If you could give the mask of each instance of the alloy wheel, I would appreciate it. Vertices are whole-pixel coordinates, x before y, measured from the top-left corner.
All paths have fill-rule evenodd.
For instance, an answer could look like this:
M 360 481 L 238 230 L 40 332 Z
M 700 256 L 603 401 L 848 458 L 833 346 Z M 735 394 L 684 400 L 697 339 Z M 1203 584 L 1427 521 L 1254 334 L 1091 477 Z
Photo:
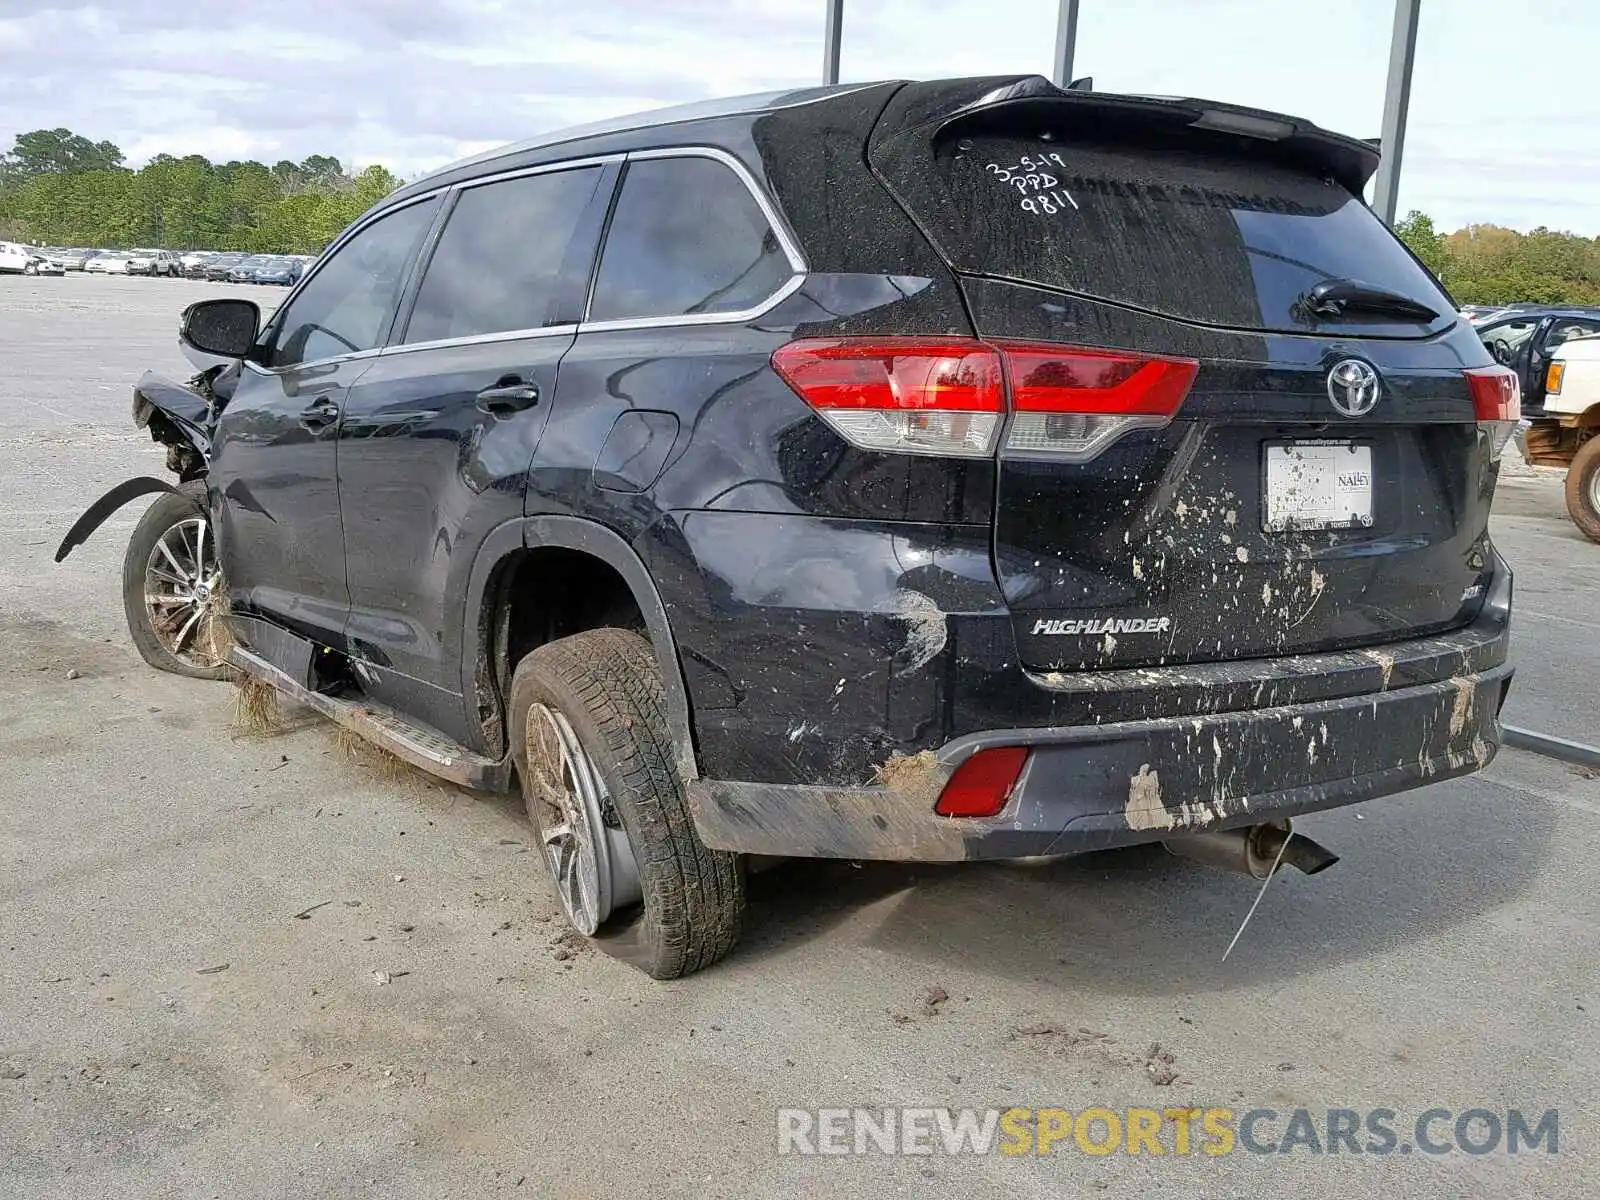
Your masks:
M 150 553 L 145 572 L 145 601 L 151 627 L 165 648 L 175 657 L 191 666 L 208 667 L 218 665 L 212 650 L 209 625 L 213 615 L 213 603 L 221 584 L 221 573 L 207 519 L 197 517 L 175 523 L 163 533 Z
M 634 857 L 602 775 L 563 714 L 543 704 L 533 704 L 527 722 L 528 805 L 567 920 L 581 933 L 591 937 L 615 911 L 639 900 L 642 896 Z

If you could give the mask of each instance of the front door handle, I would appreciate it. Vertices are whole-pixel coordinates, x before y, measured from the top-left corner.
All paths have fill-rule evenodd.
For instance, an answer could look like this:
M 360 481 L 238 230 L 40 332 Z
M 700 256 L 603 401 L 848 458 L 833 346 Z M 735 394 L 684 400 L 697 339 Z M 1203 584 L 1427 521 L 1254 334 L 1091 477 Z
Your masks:
M 300 423 L 309 429 L 318 430 L 338 420 L 340 413 L 339 405 L 332 398 L 322 397 L 300 413 Z
M 523 382 L 518 376 L 504 376 L 494 385 L 479 392 L 476 398 L 476 406 L 480 411 L 497 416 L 505 416 L 537 405 L 540 397 L 537 385 Z

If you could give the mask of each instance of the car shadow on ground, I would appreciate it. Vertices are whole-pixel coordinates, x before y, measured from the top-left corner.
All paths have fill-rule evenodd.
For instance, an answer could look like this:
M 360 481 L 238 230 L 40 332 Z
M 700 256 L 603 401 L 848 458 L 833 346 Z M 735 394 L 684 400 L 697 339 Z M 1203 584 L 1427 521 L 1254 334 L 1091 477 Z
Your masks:
M 1343 856 L 1337 865 L 1312 878 L 1290 869 L 1279 873 L 1230 959 L 1221 958 L 1261 885 L 1247 876 L 1201 866 L 1152 845 L 1062 859 L 980 864 L 914 864 L 795 861 L 751 878 L 751 917 L 738 956 L 756 958 L 789 952 L 852 920 L 871 923 L 865 942 L 890 954 L 1002 977 L 1126 994 L 1153 995 L 1229 990 L 1368 958 L 1472 920 L 1524 893 L 1547 864 L 1556 818 L 1555 806 L 1528 796 L 1510 804 L 1504 786 L 1468 778 L 1304 820 L 1296 826 Z

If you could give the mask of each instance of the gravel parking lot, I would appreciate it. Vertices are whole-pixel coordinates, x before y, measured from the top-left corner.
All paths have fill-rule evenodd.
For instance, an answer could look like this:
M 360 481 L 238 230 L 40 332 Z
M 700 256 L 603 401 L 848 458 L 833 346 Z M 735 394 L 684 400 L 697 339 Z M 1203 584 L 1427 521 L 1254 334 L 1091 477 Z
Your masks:
M 1257 892 L 1253 882 L 1142 849 L 1068 861 L 960 868 L 794 862 L 755 879 L 751 927 L 732 959 L 702 976 L 662 985 L 565 939 L 516 800 L 470 796 L 352 754 L 315 720 L 263 737 L 231 729 L 232 689 L 149 671 L 125 638 L 117 581 L 133 505 L 59 567 L 50 557 L 85 503 L 130 474 L 161 473 L 161 453 L 129 421 L 129 388 L 145 366 L 184 371 L 173 334 L 185 303 L 238 288 L 181 281 L 71 276 L 0 280 L 0 856 L 0 1196 L 32 1196 L 936 1195 L 957 1196 L 1596 1195 L 1599 922 L 1600 778 L 1512 750 L 1480 776 L 1305 820 L 1302 828 L 1344 856 L 1326 875 L 1279 877 L 1228 962 L 1221 955 Z M 928 1105 L 1275 1109 L 1262 1139 L 1278 1141 L 1294 1108 L 1395 1109 L 1402 1136 L 1425 1109 L 1559 1110 L 1559 1153 L 1088 1155 L 1065 1141 L 1051 1157 L 779 1157 L 778 1107 Z M 1514 721 L 1571 737 L 1600 741 L 1600 549 L 1579 538 L 1561 507 L 1559 479 L 1514 465 L 1503 484 L 1495 534 L 1519 573 Z

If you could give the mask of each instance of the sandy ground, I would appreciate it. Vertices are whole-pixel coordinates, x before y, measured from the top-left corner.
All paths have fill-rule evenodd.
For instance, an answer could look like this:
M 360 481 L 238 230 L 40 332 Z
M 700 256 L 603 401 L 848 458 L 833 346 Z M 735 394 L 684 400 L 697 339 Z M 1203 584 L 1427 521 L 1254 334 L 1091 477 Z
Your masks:
M 128 422 L 129 387 L 143 366 L 182 367 L 172 338 L 181 306 L 221 285 L 74 277 L 0 284 L 0 1056 L 0 1196 L 41 1197 L 845 1196 L 1593 1196 L 1598 1192 L 1596 986 L 1600 781 L 1541 758 L 1508 751 L 1483 775 L 1302 822 L 1345 859 L 1325 875 L 1275 880 L 1234 956 L 1221 955 L 1256 893 L 1253 883 L 1144 850 L 1053 863 L 937 868 L 797 862 L 757 878 L 749 932 L 731 960 L 700 977 L 665 985 L 565 941 L 517 804 L 471 796 L 352 760 L 317 722 L 264 738 L 230 730 L 230 688 L 160 675 L 139 663 L 122 629 L 117 570 L 135 506 L 58 568 L 52 549 L 87 499 L 132 473 L 159 472 L 160 456 Z M 1270 1107 L 1257 1140 L 1278 1141 L 1294 1108 L 1394 1108 L 1402 1143 L 1424 1109 L 1559 1110 L 1560 1153 L 1087 1155 L 1065 1142 L 1052 1157 L 779 1157 L 774 1129 L 780 1106 Z M 1561 509 L 1558 478 L 1509 470 L 1495 533 L 1519 572 L 1515 720 L 1596 741 L 1600 549 L 1579 539 Z

